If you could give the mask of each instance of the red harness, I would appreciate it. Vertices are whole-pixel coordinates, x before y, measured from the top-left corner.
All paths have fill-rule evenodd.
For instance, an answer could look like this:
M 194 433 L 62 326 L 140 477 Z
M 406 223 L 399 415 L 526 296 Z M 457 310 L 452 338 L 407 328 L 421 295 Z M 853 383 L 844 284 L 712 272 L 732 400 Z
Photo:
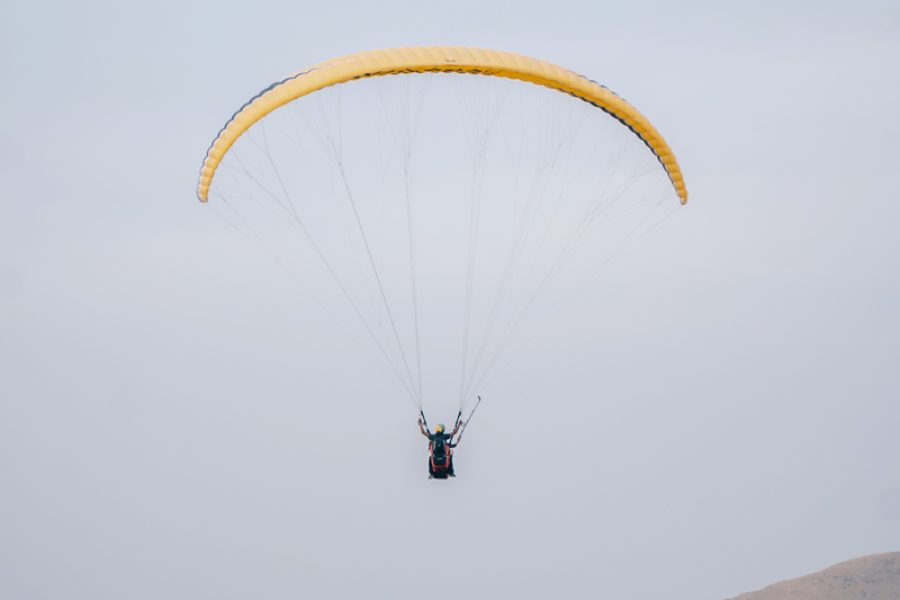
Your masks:
M 442 461 L 437 461 L 433 453 L 433 443 L 429 441 L 429 451 L 431 459 L 431 463 L 433 470 L 446 470 L 449 468 L 451 455 L 452 455 L 452 449 L 447 446 L 447 451 Z

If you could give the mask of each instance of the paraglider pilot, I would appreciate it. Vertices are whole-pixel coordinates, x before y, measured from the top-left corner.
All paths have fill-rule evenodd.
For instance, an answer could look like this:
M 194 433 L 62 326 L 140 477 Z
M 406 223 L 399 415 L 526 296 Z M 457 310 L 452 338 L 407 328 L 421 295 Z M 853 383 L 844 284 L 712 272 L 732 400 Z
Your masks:
M 453 462 L 452 449 L 458 445 L 459 438 L 454 443 L 453 439 L 461 429 L 462 421 L 458 418 L 454 429 L 446 434 L 444 424 L 437 424 L 434 433 L 429 431 L 422 417 L 420 417 L 418 423 L 421 434 L 429 439 L 429 455 L 428 460 L 429 478 L 445 479 L 449 477 L 455 477 Z

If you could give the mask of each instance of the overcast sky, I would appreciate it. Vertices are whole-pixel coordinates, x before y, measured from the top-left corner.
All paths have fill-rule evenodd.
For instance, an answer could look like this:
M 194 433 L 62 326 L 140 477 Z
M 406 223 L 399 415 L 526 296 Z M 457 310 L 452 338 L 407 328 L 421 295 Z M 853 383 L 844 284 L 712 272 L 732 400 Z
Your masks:
M 452 598 L 725 598 L 857 556 L 900 549 L 900 364 L 900 195 L 897 182 L 900 128 L 900 4 L 886 2 L 636 3 L 567 2 L 343 3 L 188 2 L 5 3 L 0 21 L 0 108 L 6 116 L 0 128 L 0 597 L 13 599 L 193 598 Z M 262 253 L 249 251 L 195 196 L 197 171 L 210 140 L 235 108 L 268 84 L 313 63 L 360 50 L 415 44 L 454 44 L 505 49 L 545 59 L 587 75 L 627 97 L 663 131 L 680 159 L 691 197 L 675 218 L 614 262 L 556 324 L 493 383 L 457 457 L 457 480 L 428 482 L 415 413 L 382 366 L 360 354 Z

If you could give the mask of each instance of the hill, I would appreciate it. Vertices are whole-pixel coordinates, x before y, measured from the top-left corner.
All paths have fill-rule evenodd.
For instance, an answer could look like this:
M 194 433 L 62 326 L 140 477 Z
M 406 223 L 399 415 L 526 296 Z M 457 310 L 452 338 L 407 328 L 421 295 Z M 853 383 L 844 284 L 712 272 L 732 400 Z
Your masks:
M 895 552 L 865 556 L 837 564 L 819 572 L 794 579 L 777 583 L 760 590 L 742 594 L 730 600 L 900 600 L 900 552 Z

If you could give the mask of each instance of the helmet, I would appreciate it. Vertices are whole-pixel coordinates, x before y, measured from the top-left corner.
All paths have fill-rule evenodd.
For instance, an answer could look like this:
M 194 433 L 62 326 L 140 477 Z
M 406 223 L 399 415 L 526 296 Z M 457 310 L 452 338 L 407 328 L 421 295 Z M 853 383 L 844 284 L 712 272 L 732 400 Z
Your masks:
M 442 424 L 437 424 L 435 428 L 435 432 L 438 433 L 443 433 L 445 429 L 445 426 Z

